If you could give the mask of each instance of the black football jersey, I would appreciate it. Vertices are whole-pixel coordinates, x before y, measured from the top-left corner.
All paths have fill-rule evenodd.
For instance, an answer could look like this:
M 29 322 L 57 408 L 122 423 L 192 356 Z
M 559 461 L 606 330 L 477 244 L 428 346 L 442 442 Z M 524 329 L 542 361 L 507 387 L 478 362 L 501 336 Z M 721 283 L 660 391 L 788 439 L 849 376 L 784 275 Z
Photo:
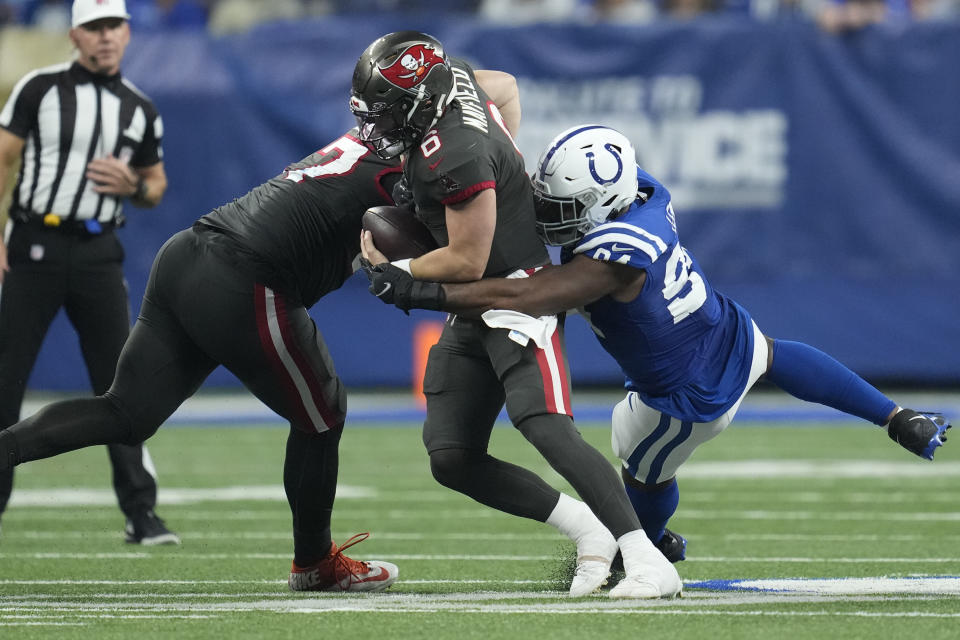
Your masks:
M 401 172 L 398 161 L 380 159 L 355 137 L 355 129 L 299 162 L 291 165 L 282 173 L 237 199 L 201 217 L 198 223 L 217 230 L 238 256 L 265 284 L 295 298 L 308 308 L 326 294 L 340 287 L 352 271 L 351 262 L 360 251 L 359 242 L 362 215 L 369 207 L 393 203 L 390 193 Z
M 404 167 L 406 178 L 412 189 L 418 217 L 425 223 L 441 246 L 449 244 L 445 220 L 445 206 L 466 200 L 485 189 L 496 189 L 497 221 L 485 277 L 504 276 L 518 269 L 540 266 L 549 262 L 549 256 L 536 231 L 532 190 L 522 158 L 493 103 L 477 84 L 473 71 L 465 62 L 455 59 L 451 61 L 455 85 L 455 98 L 434 127 L 427 132 L 419 146 L 412 148 Z

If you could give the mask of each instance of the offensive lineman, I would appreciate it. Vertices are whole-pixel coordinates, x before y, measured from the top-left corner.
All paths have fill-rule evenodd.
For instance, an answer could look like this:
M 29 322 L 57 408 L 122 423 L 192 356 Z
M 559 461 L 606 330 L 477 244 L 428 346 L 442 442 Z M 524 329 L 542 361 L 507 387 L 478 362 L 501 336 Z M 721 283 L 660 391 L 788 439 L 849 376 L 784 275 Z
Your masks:
M 601 454 L 582 439 L 571 418 L 568 369 L 563 344 L 562 317 L 550 316 L 529 324 L 520 314 L 502 311 L 477 319 L 448 316 L 439 342 L 430 350 L 423 385 L 428 410 L 422 434 L 436 481 L 486 505 L 511 514 L 551 524 L 578 544 L 578 564 L 569 593 L 574 596 L 590 594 L 605 582 L 618 546 L 624 558 L 626 577 L 610 591 L 610 597 L 633 598 L 673 597 L 682 590 L 678 573 L 645 536 L 611 466 Z M 549 263 L 549 257 L 536 232 L 532 193 L 521 156 L 512 139 L 520 118 L 519 99 L 512 100 L 502 112 L 478 85 L 474 72 L 463 60 L 447 59 L 439 42 L 426 34 L 408 31 L 389 34 L 373 42 L 360 57 L 354 71 L 351 109 L 360 125 L 359 137 L 387 159 L 407 152 L 404 169 L 418 216 L 430 230 L 441 247 L 415 259 L 393 263 L 416 278 L 452 282 L 525 274 Z M 574 488 L 587 505 L 557 491 L 532 472 L 488 455 L 487 449 L 494 422 L 504 403 L 515 427 Z
M 905 410 L 833 358 L 806 344 L 770 338 L 762 334 L 745 309 L 712 288 L 698 264 L 679 242 L 669 190 L 636 165 L 634 149 L 627 138 L 611 128 L 583 124 L 560 133 L 542 152 L 533 182 L 537 204 L 538 228 L 546 243 L 563 247 L 560 266 L 546 268 L 524 279 L 494 279 L 458 285 L 414 282 L 407 273 L 383 263 L 368 272 L 374 294 L 392 284 L 386 300 L 404 309 L 421 308 L 476 314 L 491 309 L 512 309 L 534 316 L 580 307 L 602 345 L 617 361 L 626 377 L 627 396 L 612 410 L 613 447 L 621 461 L 625 489 L 647 534 L 674 562 L 684 558 L 686 541 L 665 528 L 680 499 L 675 473 L 696 447 L 716 436 L 731 422 L 745 394 L 761 376 L 798 398 L 823 404 L 886 427 L 891 438 L 916 455 L 932 460 L 949 427 L 942 415 Z M 369 238 L 362 243 L 365 256 L 377 255 Z
M 294 591 L 381 591 L 397 580 L 398 568 L 389 562 L 359 562 L 344 555 L 342 551 L 370 535 L 358 534 L 339 547 L 331 539 L 330 525 L 338 475 L 338 448 L 346 413 L 346 394 L 322 337 L 306 310 L 352 275 L 363 211 L 372 206 L 392 203 L 390 192 L 399 178 L 399 163 L 378 158 L 350 132 L 238 199 L 216 209 L 167 241 L 155 258 L 138 319 L 123 350 L 112 386 L 103 396 L 55 403 L 0 433 L 0 469 L 96 444 L 139 443 L 150 437 L 220 363 L 235 374 L 253 394 L 290 423 L 284 466 L 284 485 L 293 518 L 294 560 L 287 584 Z

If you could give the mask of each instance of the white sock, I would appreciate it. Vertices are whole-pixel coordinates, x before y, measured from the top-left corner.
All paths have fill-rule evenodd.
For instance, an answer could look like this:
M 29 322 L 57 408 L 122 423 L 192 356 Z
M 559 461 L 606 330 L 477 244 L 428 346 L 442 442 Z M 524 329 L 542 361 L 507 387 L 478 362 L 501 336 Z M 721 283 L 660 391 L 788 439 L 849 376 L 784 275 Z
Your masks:
M 590 532 L 595 526 L 589 519 L 597 519 L 585 504 L 564 493 L 560 493 L 558 502 L 545 522 L 556 528 L 570 539 L 575 541 L 582 536 Z
M 581 548 L 585 543 L 589 542 L 592 550 L 597 548 L 597 541 L 590 539 L 597 536 L 600 540 L 607 536 L 612 543 L 613 537 L 586 504 L 562 492 L 557 504 L 546 521 L 578 545 L 578 554 L 582 555 Z M 612 552 L 614 555 L 617 549 L 613 547 Z
M 649 558 L 651 553 L 660 554 L 650 541 L 646 534 L 641 528 L 627 533 L 623 535 L 617 540 L 623 558 L 625 574 L 629 575 L 640 570 L 639 565 L 647 564 L 644 561 Z

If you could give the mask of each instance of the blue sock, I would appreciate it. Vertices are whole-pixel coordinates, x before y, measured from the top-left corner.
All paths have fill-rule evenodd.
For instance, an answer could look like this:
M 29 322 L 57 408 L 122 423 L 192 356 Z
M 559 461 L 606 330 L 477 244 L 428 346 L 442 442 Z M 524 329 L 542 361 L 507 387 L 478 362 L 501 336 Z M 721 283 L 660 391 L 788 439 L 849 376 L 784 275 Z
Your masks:
M 825 405 L 880 425 L 885 425 L 896 404 L 844 365 L 821 351 L 803 343 L 774 340 L 773 366 L 767 373 L 767 379 L 785 391 L 800 399 Z
M 646 491 L 625 485 L 626 492 L 644 530 L 651 542 L 656 543 L 663 535 L 668 521 L 676 510 L 679 500 L 679 489 L 675 478 L 670 484 L 659 489 Z

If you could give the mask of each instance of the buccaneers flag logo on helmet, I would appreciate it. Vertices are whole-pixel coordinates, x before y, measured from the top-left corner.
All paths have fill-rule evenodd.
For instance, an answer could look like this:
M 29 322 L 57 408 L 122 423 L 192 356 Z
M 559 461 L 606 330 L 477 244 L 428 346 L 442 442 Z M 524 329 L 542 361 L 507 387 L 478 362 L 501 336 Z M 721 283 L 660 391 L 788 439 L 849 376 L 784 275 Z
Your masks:
M 434 46 L 419 43 L 410 46 L 401 53 L 392 64 L 384 68 L 380 66 L 378 69 L 382 76 L 392 84 L 406 90 L 412 89 L 421 83 L 429 74 L 435 66 L 442 66 L 445 62 L 442 51 L 437 51 Z

